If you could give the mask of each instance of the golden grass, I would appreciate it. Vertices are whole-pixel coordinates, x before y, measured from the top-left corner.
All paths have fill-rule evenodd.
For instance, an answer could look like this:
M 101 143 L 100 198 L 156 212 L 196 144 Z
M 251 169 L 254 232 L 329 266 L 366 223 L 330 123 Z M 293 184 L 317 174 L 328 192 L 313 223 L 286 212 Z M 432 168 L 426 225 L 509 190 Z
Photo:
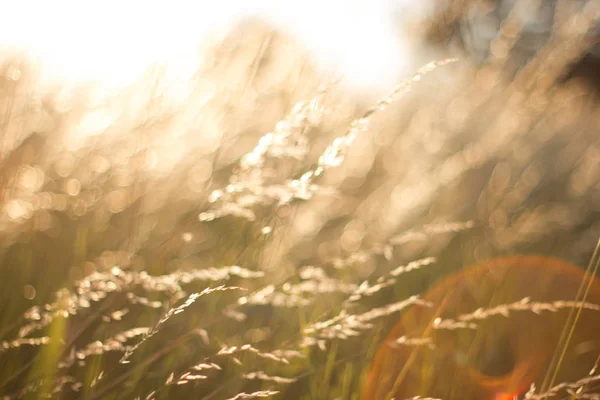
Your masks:
M 290 399 L 358 399 L 373 356 L 391 326 L 408 310 L 432 305 L 420 297 L 433 282 L 474 262 L 505 254 L 532 253 L 556 256 L 585 266 L 600 235 L 597 203 L 600 195 L 599 107 L 591 86 L 576 78 L 562 82 L 571 64 L 587 53 L 598 21 L 598 2 L 590 1 L 558 22 L 547 43 L 518 69 L 510 55 L 520 33 L 517 14 L 511 14 L 484 63 L 473 63 L 466 54 L 444 54 L 390 91 L 390 96 L 372 105 L 351 97 L 311 67 L 311 62 L 291 39 L 255 21 L 241 26 L 207 53 L 207 63 L 182 87 L 167 87 L 156 68 L 118 96 L 101 97 L 93 87 L 40 89 L 34 66 L 21 56 L 4 55 L 0 78 L 0 176 L 2 211 L 0 218 L 0 394 L 1 398 L 165 399 L 169 398 L 244 399 L 272 397 Z M 542 388 L 532 388 L 525 398 L 599 398 L 597 371 L 572 382 L 556 382 L 551 374 Z M 556 303 L 533 300 L 467 313 L 471 318 L 441 320 L 440 324 L 472 323 L 503 313 L 588 304 L 579 298 Z M 429 342 L 405 336 L 397 346 L 426 346 Z M 558 347 L 554 364 L 567 369 Z

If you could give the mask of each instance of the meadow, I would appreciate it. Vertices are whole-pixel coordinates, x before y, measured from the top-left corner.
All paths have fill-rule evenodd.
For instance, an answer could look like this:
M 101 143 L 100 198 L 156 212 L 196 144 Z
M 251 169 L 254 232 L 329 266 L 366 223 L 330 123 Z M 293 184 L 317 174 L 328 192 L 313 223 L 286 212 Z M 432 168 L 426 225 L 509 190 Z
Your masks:
M 561 1 L 552 29 L 533 54 L 524 55 L 519 38 L 528 36 L 521 15 L 509 12 L 481 58 L 443 45 L 424 53 L 422 67 L 403 79 L 380 101 L 349 94 L 335 78 L 321 73 L 294 39 L 259 21 L 247 20 L 205 49 L 205 62 L 188 81 L 165 83 L 161 67 L 154 67 L 123 92 L 107 94 L 94 85 L 40 87 L 37 66 L 22 53 L 3 54 L 0 69 L 0 195 L 0 399 L 254 399 L 360 399 L 373 357 L 392 327 L 407 310 L 425 305 L 421 295 L 449 275 L 485 260 L 516 254 L 534 254 L 559 258 L 592 271 L 598 261 L 593 255 L 600 235 L 600 111 L 596 76 L 579 65 L 597 45 L 600 2 L 590 0 L 575 7 Z M 599 373 L 592 368 L 577 380 L 524 390 L 522 398 L 600 399 Z M 449 9 L 429 26 L 428 41 L 440 44 L 448 34 L 444 31 L 463 10 Z M 535 306 L 526 304 L 518 312 L 536 314 Z M 577 311 L 583 302 L 566 307 Z

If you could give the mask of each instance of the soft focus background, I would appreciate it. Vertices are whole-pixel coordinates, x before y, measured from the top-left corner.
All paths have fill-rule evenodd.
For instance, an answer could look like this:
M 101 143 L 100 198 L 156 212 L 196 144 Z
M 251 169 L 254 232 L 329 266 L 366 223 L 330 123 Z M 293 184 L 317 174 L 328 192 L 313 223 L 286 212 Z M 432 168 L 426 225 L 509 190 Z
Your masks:
M 168 62 L 171 75 L 188 76 L 195 71 L 202 56 L 198 47 L 208 38 L 228 30 L 241 17 L 255 17 L 268 22 L 287 34 L 291 34 L 314 55 L 314 59 L 324 68 L 336 70 L 347 78 L 348 84 L 362 88 L 389 86 L 394 83 L 398 75 L 414 70 L 414 63 L 407 51 L 409 44 L 397 31 L 397 12 L 414 11 L 416 6 L 407 1 L 307 1 L 295 3 L 266 0 L 241 1 L 229 0 L 216 3 L 181 1 L 166 2 L 110 1 L 96 4 L 71 1 L 42 2 L 36 0 L 7 3 L 4 7 L 4 19 L 0 31 L 1 45 L 23 48 L 33 52 L 45 65 L 44 69 L 49 79 L 86 80 L 101 80 L 103 85 L 121 86 L 140 76 L 150 63 L 157 61 Z
M 287 399 L 357 399 L 373 352 L 410 296 L 418 294 L 447 274 L 484 259 L 517 252 L 558 256 L 584 267 L 600 235 L 600 175 L 598 47 L 600 2 L 596 1 L 438 1 L 412 6 L 407 2 L 222 2 L 218 4 L 105 2 L 95 8 L 84 2 L 14 2 L 3 6 L 0 82 L 0 269 L 0 394 L 9 398 L 169 398 L 241 399 L 274 396 Z M 458 61 L 419 71 L 429 61 L 458 56 Z

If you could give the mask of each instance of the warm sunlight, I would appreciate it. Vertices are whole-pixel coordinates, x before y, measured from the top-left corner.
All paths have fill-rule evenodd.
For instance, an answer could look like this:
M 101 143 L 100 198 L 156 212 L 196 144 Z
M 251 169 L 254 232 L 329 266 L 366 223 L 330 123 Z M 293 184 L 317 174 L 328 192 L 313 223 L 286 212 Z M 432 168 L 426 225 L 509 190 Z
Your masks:
M 9 0 L 2 2 L 0 32 L 0 399 L 173 400 L 304 400 L 321 399 L 600 400 L 600 76 L 600 0 L 299 0 Z
M 405 45 L 401 43 L 394 19 L 394 9 L 400 2 L 378 0 L 373 2 L 357 1 L 323 1 L 285 2 L 273 0 L 197 2 L 183 0 L 142 2 L 109 0 L 99 3 L 64 0 L 51 1 L 23 0 L 4 5 L 4 15 L 9 17 L 0 26 L 0 45 L 25 49 L 42 61 L 48 78 L 67 78 L 71 80 L 101 80 L 104 84 L 120 86 L 131 81 L 154 61 L 168 62 L 172 73 L 178 76 L 189 74 L 196 68 L 199 43 L 208 33 L 227 28 L 237 18 L 251 15 L 268 19 L 277 26 L 292 33 L 309 49 L 327 70 L 333 70 L 357 87 L 388 86 L 394 82 L 399 73 L 405 73 L 410 64 L 402 54 Z

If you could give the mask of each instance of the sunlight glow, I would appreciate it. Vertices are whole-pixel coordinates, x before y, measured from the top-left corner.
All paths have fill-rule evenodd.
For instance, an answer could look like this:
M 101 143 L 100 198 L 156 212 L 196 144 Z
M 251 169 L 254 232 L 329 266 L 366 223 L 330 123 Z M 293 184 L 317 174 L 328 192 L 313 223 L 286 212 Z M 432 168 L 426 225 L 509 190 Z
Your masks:
M 20 0 L 3 5 L 4 19 L 0 25 L 0 47 L 24 49 L 43 62 L 46 78 L 76 81 L 100 81 L 107 86 L 122 86 L 136 78 L 154 61 L 167 62 L 172 73 L 178 76 L 191 74 L 198 64 L 198 50 L 200 42 L 210 32 L 226 28 L 242 16 L 258 16 L 267 19 L 280 28 L 293 34 L 308 48 L 323 67 L 334 70 L 354 85 L 365 87 L 392 84 L 407 67 L 402 44 L 394 27 L 393 7 L 398 4 L 388 0 L 362 1 L 342 0 L 292 2 L 272 0 L 226 0 L 214 2 L 175 0 L 171 1 L 129 1 L 107 0 L 100 2 L 68 0 Z

